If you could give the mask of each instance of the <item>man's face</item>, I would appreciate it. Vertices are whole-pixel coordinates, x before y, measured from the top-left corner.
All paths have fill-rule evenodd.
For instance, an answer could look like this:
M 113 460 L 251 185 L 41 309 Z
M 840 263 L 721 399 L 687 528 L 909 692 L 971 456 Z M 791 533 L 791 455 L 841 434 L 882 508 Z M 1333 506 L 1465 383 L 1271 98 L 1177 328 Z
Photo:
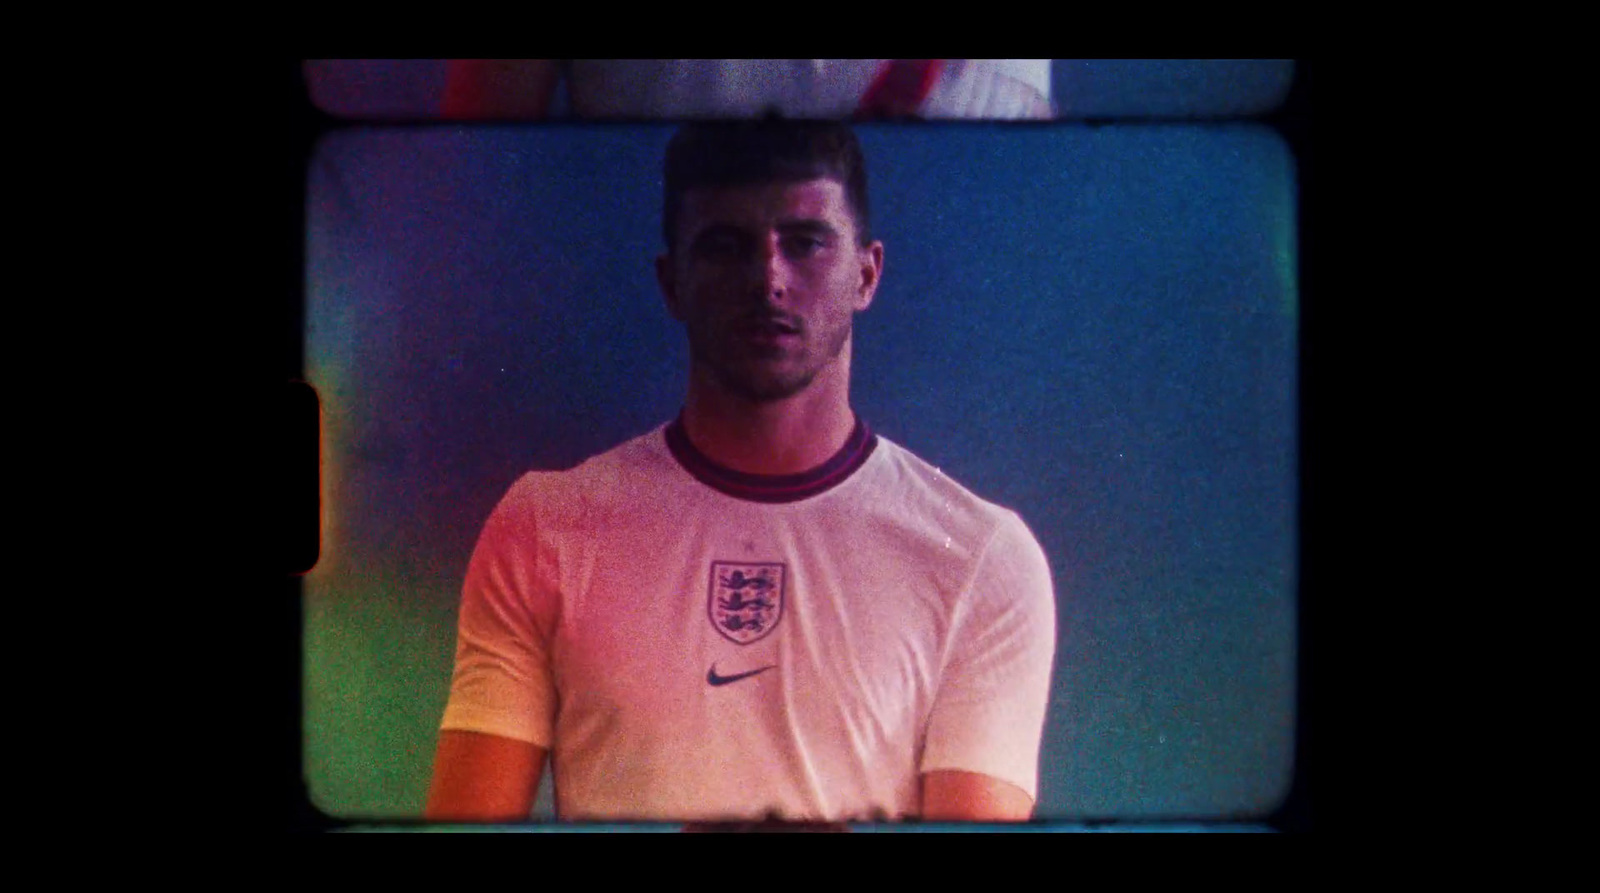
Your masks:
M 851 334 L 853 315 L 870 305 L 882 267 L 882 243 L 862 247 L 842 184 L 829 179 L 690 189 L 683 195 L 676 246 L 657 262 L 657 271 L 670 313 L 686 325 L 692 362 L 730 393 L 755 402 L 777 401 L 802 392 L 839 357 Z

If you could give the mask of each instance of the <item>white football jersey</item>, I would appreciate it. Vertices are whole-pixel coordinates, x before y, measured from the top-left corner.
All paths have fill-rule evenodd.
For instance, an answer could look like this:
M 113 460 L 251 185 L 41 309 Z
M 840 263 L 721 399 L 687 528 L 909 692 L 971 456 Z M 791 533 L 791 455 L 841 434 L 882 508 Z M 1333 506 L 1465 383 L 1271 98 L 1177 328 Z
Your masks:
M 441 727 L 506 736 L 550 750 L 557 816 L 564 820 L 749 820 L 771 815 L 810 821 L 884 820 L 920 814 L 920 774 L 934 769 L 969 770 L 1005 780 L 1036 796 L 1038 761 L 1056 637 L 1054 597 L 1047 558 L 1017 514 L 980 499 L 906 450 L 872 433 L 861 421 L 835 458 L 807 474 L 774 478 L 720 468 L 694 449 L 675 420 L 566 471 L 528 473 L 514 485 L 488 519 L 468 568 L 462 601 L 455 674 Z
M 846 118 L 854 114 L 892 60 L 635 59 L 631 60 L 572 60 L 568 71 L 570 106 L 580 117 L 681 118 L 760 115 L 772 109 L 794 118 Z M 1051 117 L 1051 59 L 1035 60 L 938 60 L 939 67 L 918 108 L 922 117 L 1003 119 Z

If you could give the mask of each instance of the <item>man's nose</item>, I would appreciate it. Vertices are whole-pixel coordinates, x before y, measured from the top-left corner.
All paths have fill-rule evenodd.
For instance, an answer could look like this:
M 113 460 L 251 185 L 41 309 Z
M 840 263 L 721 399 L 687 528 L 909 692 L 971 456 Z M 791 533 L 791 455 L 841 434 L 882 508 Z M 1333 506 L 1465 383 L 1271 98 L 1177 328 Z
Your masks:
M 777 239 L 773 238 L 765 241 L 756 253 L 753 272 L 758 287 L 764 300 L 781 300 L 785 298 L 790 286 L 790 271 L 788 262 Z

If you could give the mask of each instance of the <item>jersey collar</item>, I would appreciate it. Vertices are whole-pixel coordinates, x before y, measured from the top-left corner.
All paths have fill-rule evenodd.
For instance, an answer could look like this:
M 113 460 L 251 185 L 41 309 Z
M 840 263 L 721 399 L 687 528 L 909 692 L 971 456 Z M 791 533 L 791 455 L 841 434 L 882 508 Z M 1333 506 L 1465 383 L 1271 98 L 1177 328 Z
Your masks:
M 865 463 L 876 447 L 878 440 L 859 416 L 855 415 L 855 426 L 844 444 L 830 459 L 810 470 L 792 475 L 763 475 L 740 472 L 717 464 L 695 448 L 684 432 L 681 414 L 667 425 L 664 433 L 667 446 L 680 465 L 700 482 L 725 494 L 742 500 L 765 503 L 788 503 L 816 496 L 840 484 Z

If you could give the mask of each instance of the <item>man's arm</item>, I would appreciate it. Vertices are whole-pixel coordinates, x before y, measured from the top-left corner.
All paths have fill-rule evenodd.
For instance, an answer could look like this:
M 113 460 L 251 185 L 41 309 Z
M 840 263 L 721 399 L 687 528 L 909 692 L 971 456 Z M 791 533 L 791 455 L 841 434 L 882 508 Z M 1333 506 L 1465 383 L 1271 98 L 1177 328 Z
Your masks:
M 449 729 L 441 731 L 432 780 L 424 816 L 432 821 L 526 821 L 532 810 L 546 755 L 546 748 L 496 735 Z
M 559 60 L 505 60 L 453 59 L 447 61 L 445 91 L 442 106 L 442 116 L 452 119 L 514 119 L 543 118 L 549 110 L 560 76 Z
M 922 775 L 922 820 L 929 821 L 987 822 L 1024 822 L 1031 818 L 1035 800 L 1016 785 L 979 773 L 954 770 L 935 770 Z
M 1055 594 L 1048 561 L 1033 534 L 1015 513 L 1009 513 L 986 546 L 951 629 L 948 655 L 939 681 L 921 760 L 922 818 L 931 821 L 1027 822 L 1033 814 L 1043 730 L 1051 696 L 1056 630 Z

